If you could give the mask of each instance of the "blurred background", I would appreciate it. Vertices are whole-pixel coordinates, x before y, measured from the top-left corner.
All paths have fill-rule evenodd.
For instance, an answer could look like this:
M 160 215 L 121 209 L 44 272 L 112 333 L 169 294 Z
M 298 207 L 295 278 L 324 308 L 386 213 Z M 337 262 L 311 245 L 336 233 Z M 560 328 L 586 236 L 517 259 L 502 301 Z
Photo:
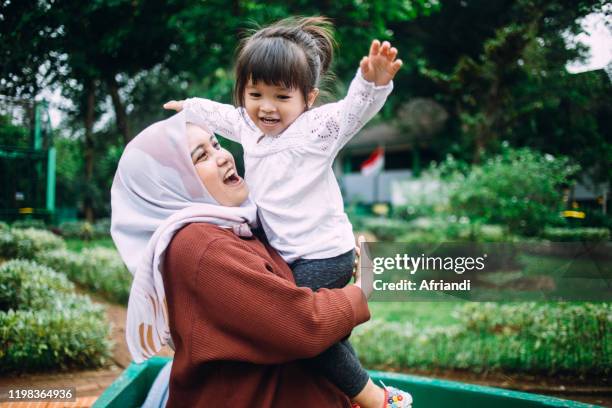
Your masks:
M 238 42 L 248 29 L 291 15 L 326 15 L 334 21 L 338 48 L 322 102 L 341 99 L 372 39 L 388 40 L 397 48 L 404 65 L 394 81 L 394 90 L 381 112 L 342 151 L 333 165 L 355 230 L 365 232 L 371 240 L 394 242 L 468 241 L 473 242 L 610 242 L 610 190 L 612 177 L 612 6 L 605 1 L 485 0 L 290 1 L 218 1 L 173 0 L 17 1 L 0 1 L 0 221 L 0 254 L 5 282 L 22 285 L 35 268 L 51 268 L 70 279 L 58 284 L 50 273 L 27 298 L 16 292 L 0 301 L 1 326 L 17 325 L 21 318 L 1 314 L 10 310 L 43 310 L 50 300 L 31 300 L 52 288 L 69 293 L 73 284 L 116 305 L 126 305 L 131 278 L 118 259 L 109 236 L 110 186 L 124 146 L 147 125 L 169 116 L 160 106 L 168 100 L 197 96 L 231 104 L 234 52 Z M 408 370 L 468 369 L 474 372 L 535 373 L 548 381 L 563 373 L 606 387 L 612 362 L 611 311 L 610 304 L 513 305 L 397 304 L 373 304 L 375 322 L 358 334 L 355 343 L 368 367 Z M 4 345 L 4 372 L 107 365 L 113 349 L 99 337 L 106 329 L 91 320 L 98 333 L 89 340 L 73 339 L 74 350 L 85 350 L 82 342 L 94 341 L 98 352 L 82 357 L 77 351 L 51 356 L 53 340 L 39 338 L 19 352 Z M 240 146 L 222 140 L 242 167 Z M 36 362 L 23 364 L 23 354 L 42 356 Z M 67 311 L 78 302 L 71 300 L 64 305 Z M 407 346 L 419 343 L 419 354 Z M 534 310 L 543 318 L 533 322 Z

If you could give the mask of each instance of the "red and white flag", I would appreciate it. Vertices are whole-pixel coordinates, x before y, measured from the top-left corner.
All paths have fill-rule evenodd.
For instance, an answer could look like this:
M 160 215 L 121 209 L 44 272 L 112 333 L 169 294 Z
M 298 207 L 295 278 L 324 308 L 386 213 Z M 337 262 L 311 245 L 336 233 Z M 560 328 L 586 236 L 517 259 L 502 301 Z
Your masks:
M 366 176 L 371 175 L 378 174 L 384 167 L 384 147 L 378 147 L 373 151 L 367 159 L 361 165 L 361 174 Z

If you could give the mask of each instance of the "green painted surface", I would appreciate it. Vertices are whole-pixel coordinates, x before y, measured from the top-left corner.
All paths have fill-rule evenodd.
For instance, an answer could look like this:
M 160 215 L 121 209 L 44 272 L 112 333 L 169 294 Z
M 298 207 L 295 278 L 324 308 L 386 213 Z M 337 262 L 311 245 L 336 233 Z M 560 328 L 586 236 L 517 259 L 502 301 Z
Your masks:
M 105 391 L 94 404 L 92 408 L 120 408 L 137 407 L 141 406 L 145 399 L 149 389 L 158 373 L 169 360 L 169 358 L 153 357 L 146 362 L 141 364 L 132 363 Z
M 56 150 L 53 146 L 48 150 L 47 173 L 46 203 L 46 209 L 51 213 L 53 213 L 55 209 L 55 198 L 56 182 L 55 178 L 56 172 Z
M 439 407 L 502 408 L 563 407 L 585 408 L 597 406 L 540 395 L 450 381 L 417 376 L 376 371 L 370 371 L 370 375 L 375 382 L 383 381 L 385 385 L 398 387 L 411 393 L 414 399 L 414 407 L 435 408 Z M 93 406 L 94 408 L 137 407 L 144 402 L 149 388 L 159 371 L 171 359 L 159 357 L 154 357 L 140 365 L 132 363 L 121 375 L 100 397 Z
M 38 102 L 35 107 L 35 121 L 33 146 L 31 147 L 35 150 L 39 150 L 42 149 L 42 131 L 41 118 L 42 114 L 41 110 L 45 108 L 44 104 Z

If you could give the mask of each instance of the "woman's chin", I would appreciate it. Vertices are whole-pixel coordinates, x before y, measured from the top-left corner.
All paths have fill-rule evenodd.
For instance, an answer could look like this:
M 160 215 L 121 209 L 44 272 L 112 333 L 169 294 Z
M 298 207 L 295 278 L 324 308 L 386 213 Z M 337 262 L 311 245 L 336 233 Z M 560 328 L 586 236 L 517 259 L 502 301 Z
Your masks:
M 235 183 L 236 184 L 224 185 L 224 198 L 216 200 L 223 206 L 235 207 L 239 207 L 247 201 L 249 194 L 249 190 L 246 184 L 242 178 L 240 178 L 240 181 Z

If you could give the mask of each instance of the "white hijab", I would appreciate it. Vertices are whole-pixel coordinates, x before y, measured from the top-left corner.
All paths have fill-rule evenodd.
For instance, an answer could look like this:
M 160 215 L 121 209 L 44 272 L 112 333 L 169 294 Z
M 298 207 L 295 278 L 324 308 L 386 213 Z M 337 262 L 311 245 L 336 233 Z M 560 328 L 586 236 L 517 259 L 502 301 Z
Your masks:
M 134 277 L 129 298 L 126 335 L 129 350 L 135 362 L 140 363 L 157 353 L 168 341 L 170 337 L 166 300 L 161 272 L 164 252 L 176 232 L 185 225 L 196 222 L 205 222 L 233 229 L 236 234 L 243 236 L 251 236 L 249 224 L 254 225 L 256 218 L 256 208 L 250 198 L 239 207 L 221 206 L 208 192 L 198 176 L 189 155 L 184 113 L 179 113 L 166 120 L 155 123 L 140 133 L 127 145 L 119 163 L 111 190 L 112 217 L 111 222 L 111 235 L 125 264 Z

